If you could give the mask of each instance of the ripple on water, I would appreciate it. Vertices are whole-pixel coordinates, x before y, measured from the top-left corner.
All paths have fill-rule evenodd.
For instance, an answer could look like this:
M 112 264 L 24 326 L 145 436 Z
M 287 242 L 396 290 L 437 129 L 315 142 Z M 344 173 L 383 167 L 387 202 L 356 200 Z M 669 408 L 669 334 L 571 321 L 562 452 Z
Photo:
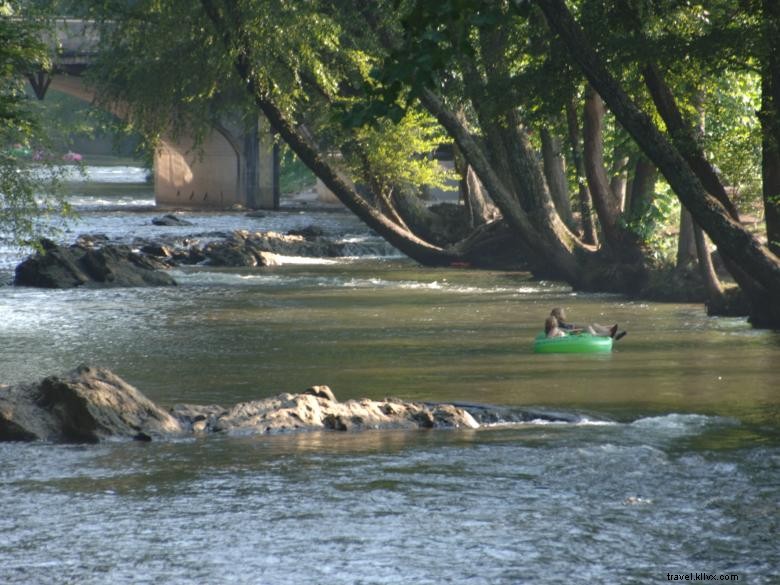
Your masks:
M 751 583 L 772 583 L 772 569 L 780 559 L 771 534 L 777 529 L 777 454 L 765 448 L 749 448 L 721 454 L 639 443 L 634 423 L 604 426 L 540 426 L 461 433 L 391 433 L 399 442 L 364 450 L 365 440 L 334 435 L 338 449 L 329 448 L 326 433 L 318 450 L 299 450 L 297 436 L 140 445 L 121 444 L 80 447 L 2 445 L 0 455 L 12 465 L 1 474 L 0 507 L 16 511 L 0 519 L 0 527 L 7 536 L 0 545 L 0 575 L 8 583 L 72 581 L 91 583 L 119 581 L 185 583 L 195 580 L 234 583 L 299 583 L 303 582 L 356 583 L 559 583 L 583 572 L 598 583 L 611 578 L 626 583 L 662 580 L 668 570 L 680 569 L 736 572 Z M 652 426 L 672 443 L 683 439 L 664 423 Z M 710 428 L 731 424 L 716 417 L 705 417 Z

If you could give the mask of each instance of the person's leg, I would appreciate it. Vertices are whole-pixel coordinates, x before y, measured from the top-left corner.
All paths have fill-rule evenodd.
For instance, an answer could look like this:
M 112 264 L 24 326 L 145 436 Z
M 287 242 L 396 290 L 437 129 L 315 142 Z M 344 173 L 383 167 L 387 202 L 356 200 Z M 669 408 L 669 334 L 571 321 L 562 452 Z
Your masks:
M 617 323 L 611 327 L 604 326 L 596 323 L 594 323 L 588 326 L 588 330 L 591 334 L 599 336 L 603 336 L 614 337 L 617 332 L 618 327 Z

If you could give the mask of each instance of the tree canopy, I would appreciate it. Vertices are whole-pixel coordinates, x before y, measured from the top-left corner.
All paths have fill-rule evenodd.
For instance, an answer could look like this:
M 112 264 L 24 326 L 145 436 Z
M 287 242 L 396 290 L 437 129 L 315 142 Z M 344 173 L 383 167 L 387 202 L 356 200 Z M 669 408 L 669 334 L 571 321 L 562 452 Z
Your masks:
M 262 112 L 282 141 L 358 216 L 406 254 L 426 264 L 479 263 L 497 247 L 509 246 L 537 275 L 562 279 L 576 288 L 641 294 L 664 264 L 654 248 L 662 221 L 674 214 L 661 179 L 714 243 L 747 300 L 754 324 L 780 324 L 780 267 L 775 246 L 780 240 L 780 161 L 778 8 L 771 0 L 710 0 L 700 3 L 612 0 L 506 0 L 380 1 L 204 0 L 200 2 L 97 0 L 69 7 L 103 27 L 103 53 L 90 75 L 106 103 L 124 102 L 130 111 L 128 119 L 149 137 L 186 128 L 204 130 L 225 116 L 252 118 Z M 412 203 L 408 196 L 445 179 L 431 155 L 438 145 L 454 142 L 462 203 L 471 211 L 469 230 L 450 240 L 432 236 L 427 208 Z M 764 215 L 768 244 L 739 221 L 744 210 Z M 704 279 L 715 279 L 706 242 L 697 231 L 698 257 Z M 710 301 L 723 291 L 711 284 Z
M 49 48 L 41 40 L 46 21 L 24 11 L 21 2 L 6 1 L 0 4 L 0 229 L 14 244 L 29 242 L 35 235 L 45 232 L 48 224 L 43 219 L 50 214 L 67 212 L 68 208 L 59 189 L 62 170 L 42 155 L 34 165 L 32 158 L 47 151 L 48 138 L 40 123 L 39 112 L 25 91 L 27 74 L 50 66 Z

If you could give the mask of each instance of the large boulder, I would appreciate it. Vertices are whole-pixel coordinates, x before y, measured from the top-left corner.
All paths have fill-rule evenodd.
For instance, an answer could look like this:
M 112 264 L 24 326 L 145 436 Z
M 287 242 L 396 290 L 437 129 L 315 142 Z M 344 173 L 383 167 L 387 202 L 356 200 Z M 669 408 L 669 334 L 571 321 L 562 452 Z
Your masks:
M 183 431 L 180 421 L 156 405 L 136 389 L 108 370 L 83 366 L 65 375 L 48 377 L 37 383 L 25 384 L 0 388 L 0 440 L 7 441 L 24 440 L 43 440 L 57 442 L 95 442 L 112 437 L 147 440 L 156 437 L 177 435 Z
M 59 245 L 49 240 L 41 240 L 41 251 L 29 257 L 16 267 L 14 285 L 61 289 L 83 286 L 95 288 L 155 286 L 175 286 L 177 282 L 169 275 L 161 270 L 167 267 L 164 263 L 136 253 L 126 246 L 105 245 L 99 248 L 93 247 L 80 242 L 68 247 Z

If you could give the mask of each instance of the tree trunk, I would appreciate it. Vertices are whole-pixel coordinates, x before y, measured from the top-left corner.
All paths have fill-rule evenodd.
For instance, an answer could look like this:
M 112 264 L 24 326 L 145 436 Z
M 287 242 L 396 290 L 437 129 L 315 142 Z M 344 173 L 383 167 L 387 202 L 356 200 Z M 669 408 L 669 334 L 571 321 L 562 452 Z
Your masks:
M 780 255 L 780 4 L 775 0 L 763 0 L 764 35 L 766 44 L 766 58 L 762 66 L 762 102 L 759 116 L 762 128 L 762 189 L 768 242 L 770 248 L 776 255 Z
M 605 168 L 603 154 L 603 121 L 606 111 L 601 97 L 589 85 L 585 94 L 585 101 L 583 133 L 585 171 L 590 191 L 604 235 L 608 243 L 614 236 L 614 230 L 617 219 L 617 208 L 614 201 L 614 197 L 610 189 L 610 183 Z
M 545 14 L 549 26 L 557 32 L 568 48 L 570 55 L 606 102 L 621 124 L 664 175 L 684 206 L 690 211 L 694 219 L 707 233 L 723 255 L 739 266 L 756 281 L 760 288 L 751 292 L 751 322 L 756 326 L 780 326 L 780 259 L 731 217 L 725 205 L 708 192 L 680 152 L 673 147 L 660 132 L 649 117 L 636 106 L 611 75 L 595 52 L 562 0 L 535 0 Z
M 610 189 L 616 200 L 617 206 L 620 211 L 624 211 L 627 194 L 629 157 L 621 154 L 615 149 L 613 165 L 611 170 Z
M 545 176 L 556 209 L 562 220 L 571 230 L 575 232 L 575 225 L 570 202 L 566 177 L 565 160 L 561 151 L 561 141 L 556 137 L 552 136 L 547 128 L 542 128 L 540 132 L 541 136 Z
M 258 108 L 264 113 L 271 126 L 285 141 L 301 160 L 336 196 L 350 210 L 391 244 L 405 254 L 421 263 L 429 265 L 448 265 L 460 259 L 455 254 L 424 241 L 387 218 L 365 201 L 340 175 L 287 118 L 274 102 L 257 77 L 253 49 L 250 43 L 243 41 L 247 38 L 240 16 L 235 13 L 235 7 L 228 5 L 223 13 L 213 0 L 202 0 L 202 6 L 228 50 L 235 49 L 234 66 L 240 78 L 245 82 L 247 89 Z
M 682 207 L 680 215 L 680 225 L 679 229 L 676 262 L 676 269 L 680 270 L 684 270 L 697 262 L 697 243 L 694 232 L 694 223 L 690 213 Z
M 578 188 L 578 199 L 582 228 L 582 238 L 584 242 L 595 246 L 598 242 L 597 234 L 594 222 L 591 196 L 587 183 L 581 142 L 576 99 L 572 98 L 567 104 L 567 122 L 570 144 L 576 173 Z
M 466 205 L 468 206 L 471 224 L 474 228 L 478 227 L 498 218 L 500 214 L 496 208 L 489 200 L 484 191 L 482 184 L 470 164 L 466 164 L 466 175 L 464 180 L 466 189 Z
M 582 270 L 573 254 L 571 249 L 564 240 L 557 238 L 551 241 L 538 230 L 535 223 L 521 206 L 514 195 L 501 180 L 481 148 L 455 114 L 445 107 L 440 98 L 430 90 L 422 89 L 420 96 L 421 102 L 455 140 L 464 157 L 472 167 L 507 221 L 515 231 L 524 249 L 528 250 L 528 258 L 534 272 L 550 274 L 564 280 L 577 287 L 581 284 L 583 279 Z
M 628 217 L 631 220 L 638 219 L 649 209 L 653 202 L 655 197 L 655 184 L 657 180 L 657 168 L 645 156 L 640 155 L 635 164 L 633 181 L 632 179 L 630 193 L 627 203 Z
M 723 205 L 735 221 L 739 221 L 739 215 L 736 207 L 730 199 L 714 168 L 709 162 L 700 146 L 692 127 L 684 121 L 675 99 L 658 68 L 652 65 L 648 65 L 643 69 L 642 73 L 653 100 L 666 125 L 674 145 L 679 153 L 684 158 L 691 170 L 698 178 L 704 188 Z
M 466 161 L 456 143 L 454 149 L 454 161 L 456 171 L 460 177 L 459 185 L 460 197 L 468 210 L 471 227 L 475 229 L 487 223 L 500 217 L 500 213 L 496 207 L 490 200 L 482 184 L 474 171 L 473 167 Z M 465 126 L 465 114 L 461 111 L 456 114 L 460 122 Z
M 765 213 L 765 222 L 769 247 L 776 255 L 780 256 L 780 150 L 777 144 L 766 130 L 762 130 L 762 191 Z
M 707 291 L 710 307 L 717 306 L 723 306 L 725 303 L 725 295 L 723 287 L 716 273 L 709 248 L 707 244 L 706 235 L 700 227 L 691 222 L 693 228 L 695 245 L 699 270 Z
M 584 139 L 584 158 L 586 175 L 605 241 L 609 251 L 617 257 L 630 262 L 643 262 L 643 254 L 639 247 L 637 239 L 625 229 L 619 221 L 621 214 L 619 203 L 611 189 L 603 158 L 603 120 L 606 112 L 602 98 L 589 86 L 586 90 L 583 131 Z

